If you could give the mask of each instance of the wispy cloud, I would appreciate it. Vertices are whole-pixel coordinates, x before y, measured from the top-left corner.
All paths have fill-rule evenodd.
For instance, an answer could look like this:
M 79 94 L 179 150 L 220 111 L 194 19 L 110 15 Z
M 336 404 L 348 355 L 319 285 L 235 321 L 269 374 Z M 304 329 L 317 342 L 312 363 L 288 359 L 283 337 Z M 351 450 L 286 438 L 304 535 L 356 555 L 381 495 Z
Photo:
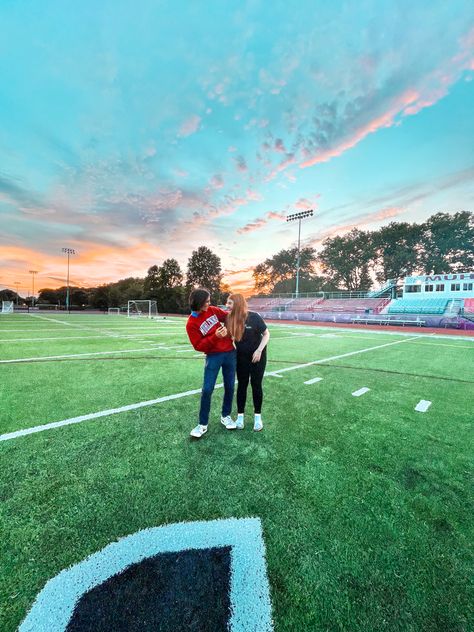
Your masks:
M 184 121 L 179 130 L 179 134 L 178 135 L 182 137 L 186 137 L 191 135 L 195 133 L 199 128 L 201 121 L 201 117 L 194 114 Z

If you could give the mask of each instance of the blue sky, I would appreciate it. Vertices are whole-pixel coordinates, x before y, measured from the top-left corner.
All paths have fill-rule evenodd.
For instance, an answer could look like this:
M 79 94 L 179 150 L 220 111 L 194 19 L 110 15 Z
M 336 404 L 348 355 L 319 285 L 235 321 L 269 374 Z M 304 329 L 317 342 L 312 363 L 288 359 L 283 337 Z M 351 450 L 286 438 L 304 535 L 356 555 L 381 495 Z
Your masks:
M 297 227 L 284 223 L 285 213 L 312 207 L 317 214 L 303 226 L 304 242 L 319 247 L 323 239 L 358 226 L 370 230 L 391 221 L 420 221 L 437 211 L 473 210 L 474 190 L 474 4 L 468 0 L 313 2 L 130 1 L 81 2 L 4 0 L 0 6 L 0 222 L 0 288 L 18 282 L 29 293 L 31 268 L 38 269 L 37 288 L 63 284 L 65 265 L 60 249 L 66 245 L 78 251 L 72 266 L 73 282 L 89 285 L 145 274 L 149 266 L 175 256 L 184 268 L 192 249 L 204 243 L 221 256 L 227 280 L 234 289 L 249 287 L 254 265 L 295 241 Z

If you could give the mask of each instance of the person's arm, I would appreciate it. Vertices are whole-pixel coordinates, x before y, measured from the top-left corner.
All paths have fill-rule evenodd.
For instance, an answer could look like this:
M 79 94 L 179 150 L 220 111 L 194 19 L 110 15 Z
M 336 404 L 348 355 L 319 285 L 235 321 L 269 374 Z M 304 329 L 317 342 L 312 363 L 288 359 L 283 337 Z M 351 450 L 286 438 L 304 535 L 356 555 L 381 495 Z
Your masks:
M 186 330 L 190 341 L 195 350 L 205 353 L 205 354 L 210 353 L 214 350 L 218 338 L 224 338 L 227 334 L 227 330 L 221 327 L 211 334 L 204 337 L 201 335 L 200 331 L 191 325 L 187 325 Z
M 252 358 L 252 362 L 255 363 L 259 362 L 261 358 L 261 355 L 268 342 L 270 338 L 270 333 L 268 329 L 268 327 L 264 332 L 260 343 L 258 347 L 254 353 Z
M 213 311 L 221 322 L 225 322 L 227 317 L 229 314 L 229 312 L 221 309 L 221 308 L 215 306 L 211 306 Z

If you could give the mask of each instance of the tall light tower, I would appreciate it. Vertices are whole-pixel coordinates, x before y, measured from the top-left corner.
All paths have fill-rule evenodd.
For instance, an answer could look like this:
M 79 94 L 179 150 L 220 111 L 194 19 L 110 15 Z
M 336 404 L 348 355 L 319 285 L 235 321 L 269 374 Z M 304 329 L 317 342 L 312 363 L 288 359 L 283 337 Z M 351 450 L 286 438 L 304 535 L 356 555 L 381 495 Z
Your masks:
M 17 281 L 13 283 L 16 287 L 16 292 L 17 296 L 16 297 L 16 304 L 18 308 L 18 306 L 19 292 L 20 282 Z
M 298 221 L 299 225 L 298 232 L 298 249 L 297 254 L 296 277 L 296 290 L 295 294 L 297 299 L 299 296 L 299 285 L 300 263 L 300 249 L 301 227 L 301 221 L 308 217 L 312 217 L 314 213 L 312 209 L 305 211 L 294 213 L 287 216 L 286 221 L 289 222 L 294 221 Z
M 29 270 L 29 272 L 32 276 L 32 307 L 34 307 L 35 303 L 35 290 L 34 285 L 35 275 L 39 272 L 35 270 Z
M 67 285 L 66 304 L 66 308 L 69 314 L 70 310 L 70 300 L 69 279 L 70 257 L 70 255 L 74 255 L 76 254 L 75 250 L 71 248 L 63 247 L 62 250 L 63 253 L 67 254 Z

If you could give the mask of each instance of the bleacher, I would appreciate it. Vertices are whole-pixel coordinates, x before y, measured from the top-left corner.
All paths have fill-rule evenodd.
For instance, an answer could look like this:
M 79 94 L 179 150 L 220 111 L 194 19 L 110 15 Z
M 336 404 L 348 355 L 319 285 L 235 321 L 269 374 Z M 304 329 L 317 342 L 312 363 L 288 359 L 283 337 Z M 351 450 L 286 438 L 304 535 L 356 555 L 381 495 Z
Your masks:
M 389 301 L 389 299 L 383 298 L 359 298 L 355 299 L 349 298 L 347 299 L 324 299 L 312 310 L 316 312 L 341 313 L 365 313 L 369 311 L 378 314 Z
M 445 298 L 416 299 L 407 299 L 403 298 L 391 302 L 388 308 L 388 314 L 444 314 L 448 306 L 449 300 Z
M 466 298 L 468 299 L 464 299 L 464 312 L 466 313 L 473 314 L 474 312 L 474 298 Z
M 286 305 L 286 310 L 294 312 L 310 312 L 314 311 L 319 304 L 325 300 L 322 298 L 300 298 L 292 300 L 292 302 Z

